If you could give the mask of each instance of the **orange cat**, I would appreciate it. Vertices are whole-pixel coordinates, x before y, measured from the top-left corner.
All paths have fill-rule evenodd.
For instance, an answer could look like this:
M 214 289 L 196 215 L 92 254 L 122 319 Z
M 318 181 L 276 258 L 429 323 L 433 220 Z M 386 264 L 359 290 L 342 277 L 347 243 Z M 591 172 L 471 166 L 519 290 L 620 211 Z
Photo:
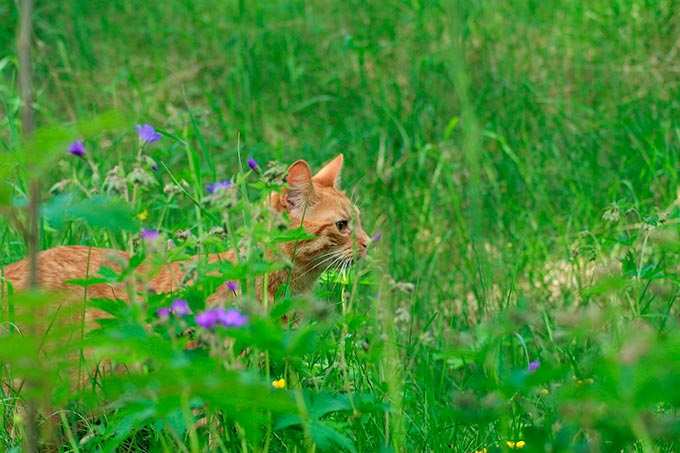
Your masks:
M 322 271 L 330 266 L 341 266 L 349 264 L 356 257 L 365 255 L 369 240 L 361 225 L 359 211 L 339 188 L 338 183 L 344 157 L 340 154 L 313 176 L 307 162 L 300 160 L 289 166 L 287 178 L 288 188 L 270 198 L 272 209 L 288 212 L 292 227 L 302 226 L 306 231 L 315 235 L 313 239 L 284 245 L 284 249 L 293 264 L 292 272 L 280 271 L 270 276 L 268 291 L 272 296 L 281 284 L 289 280 L 293 291 L 300 292 L 309 289 Z M 83 246 L 61 246 L 41 252 L 38 259 L 38 271 L 40 286 L 45 289 L 63 291 L 83 295 L 83 288 L 65 283 L 69 280 L 95 276 L 102 265 L 118 269 L 128 261 L 128 255 L 124 252 L 116 250 Z M 153 273 L 154 277 L 136 290 L 150 290 L 160 293 L 172 292 L 179 288 L 186 272 L 186 263 L 171 263 Z M 29 262 L 25 259 L 5 267 L 3 276 L 18 290 L 27 288 L 29 281 Z M 127 300 L 127 291 L 123 285 L 98 284 L 87 288 L 88 297 L 110 298 Z M 233 253 L 208 256 L 210 262 L 234 259 Z M 211 301 L 226 294 L 226 288 L 221 288 L 219 292 L 211 297 Z M 147 274 L 148 266 L 142 265 L 138 271 L 142 274 Z

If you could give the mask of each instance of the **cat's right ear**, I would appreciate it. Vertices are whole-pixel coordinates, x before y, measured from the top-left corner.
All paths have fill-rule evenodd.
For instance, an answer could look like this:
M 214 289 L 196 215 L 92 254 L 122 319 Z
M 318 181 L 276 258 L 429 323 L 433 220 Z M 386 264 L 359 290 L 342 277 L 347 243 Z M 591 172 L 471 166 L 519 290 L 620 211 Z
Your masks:
M 291 213 L 301 216 L 306 208 L 315 202 L 315 196 L 311 170 L 307 162 L 303 160 L 298 160 L 289 167 L 287 178 L 288 187 L 285 198 L 285 207 Z

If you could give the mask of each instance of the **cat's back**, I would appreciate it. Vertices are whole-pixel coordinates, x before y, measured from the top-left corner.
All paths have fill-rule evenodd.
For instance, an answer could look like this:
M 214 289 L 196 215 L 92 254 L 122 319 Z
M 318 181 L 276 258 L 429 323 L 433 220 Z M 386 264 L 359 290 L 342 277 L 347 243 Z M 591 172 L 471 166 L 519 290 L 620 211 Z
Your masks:
M 45 289 L 60 290 L 78 288 L 66 283 L 68 280 L 85 278 L 96 275 L 101 266 L 106 266 L 118 269 L 129 259 L 125 252 L 109 249 L 84 246 L 59 246 L 38 253 L 38 273 L 40 286 Z M 26 289 L 30 282 L 30 264 L 27 257 L 17 262 L 6 266 L 3 270 L 3 276 L 17 289 Z

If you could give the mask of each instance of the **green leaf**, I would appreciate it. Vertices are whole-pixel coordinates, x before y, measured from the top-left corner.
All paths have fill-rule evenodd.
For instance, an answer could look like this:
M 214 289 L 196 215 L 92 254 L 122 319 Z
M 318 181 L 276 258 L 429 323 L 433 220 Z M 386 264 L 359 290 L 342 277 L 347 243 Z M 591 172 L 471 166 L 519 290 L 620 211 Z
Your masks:
M 71 285 L 85 287 L 87 287 L 99 284 L 108 283 L 111 281 L 108 278 L 94 277 L 91 278 L 75 279 L 66 280 L 65 283 Z
M 339 447 L 346 451 L 352 452 L 356 452 L 356 449 L 352 440 L 348 437 L 325 424 L 319 421 L 312 421 L 309 425 L 310 435 L 319 448 L 323 450 L 329 450 L 335 447 Z
M 121 200 L 102 195 L 98 195 L 84 200 L 78 200 L 74 194 L 63 194 L 53 198 L 44 205 L 42 211 L 44 217 L 49 224 L 58 229 L 62 229 L 68 222 L 79 220 L 94 228 L 103 228 L 113 232 L 122 231 L 137 231 L 140 227 L 130 207 Z
M 452 134 L 459 122 L 459 117 L 454 115 L 455 116 L 452 116 L 447 125 L 444 132 L 444 137 L 447 141 L 451 136 Z
M 101 266 L 99 270 L 96 272 L 100 275 L 109 283 L 116 283 L 122 281 L 122 273 L 120 274 L 111 268 L 106 266 Z
M 122 301 L 118 300 L 104 299 L 91 299 L 89 302 L 92 307 L 96 308 L 112 315 L 118 318 L 123 319 L 129 316 L 129 305 Z
M 277 320 L 281 319 L 292 307 L 295 300 L 289 297 L 286 297 L 281 300 L 277 301 L 277 303 L 273 306 L 269 315 L 270 319 Z
M 277 232 L 273 234 L 271 239 L 272 243 L 283 243 L 288 242 L 309 240 L 315 238 L 316 236 L 312 234 L 307 232 L 301 227 L 297 228 Z
M 309 410 L 309 413 L 311 417 L 319 419 L 329 413 L 341 411 L 350 411 L 352 408 L 349 399 L 346 395 L 334 395 L 326 393 L 322 393 L 313 398 L 313 402 Z

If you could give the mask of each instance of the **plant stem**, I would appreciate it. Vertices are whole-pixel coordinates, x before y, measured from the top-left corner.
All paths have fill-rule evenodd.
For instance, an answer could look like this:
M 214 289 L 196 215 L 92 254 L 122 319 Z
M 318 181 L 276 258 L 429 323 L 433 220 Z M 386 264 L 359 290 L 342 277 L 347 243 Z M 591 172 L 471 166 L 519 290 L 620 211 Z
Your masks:
M 19 30 L 17 46 L 19 63 L 19 86 L 22 103 L 21 112 L 22 130 L 24 138 L 28 137 L 33 134 L 34 126 L 33 101 L 32 68 L 31 61 L 31 46 L 32 22 L 33 0 L 21 0 L 20 5 Z
M 21 113 L 23 139 L 26 140 L 32 136 L 34 129 L 33 94 L 31 56 L 31 45 L 33 0 L 20 0 L 20 8 L 17 47 L 19 63 L 19 88 L 22 102 Z M 39 180 L 33 180 L 30 185 L 30 201 L 28 209 L 30 227 L 26 238 L 29 251 L 29 286 L 34 290 L 38 289 L 39 283 L 38 273 L 39 217 Z M 26 404 L 26 421 L 24 446 L 25 452 L 32 453 L 38 451 L 38 441 L 37 414 L 35 401 L 29 398 Z

